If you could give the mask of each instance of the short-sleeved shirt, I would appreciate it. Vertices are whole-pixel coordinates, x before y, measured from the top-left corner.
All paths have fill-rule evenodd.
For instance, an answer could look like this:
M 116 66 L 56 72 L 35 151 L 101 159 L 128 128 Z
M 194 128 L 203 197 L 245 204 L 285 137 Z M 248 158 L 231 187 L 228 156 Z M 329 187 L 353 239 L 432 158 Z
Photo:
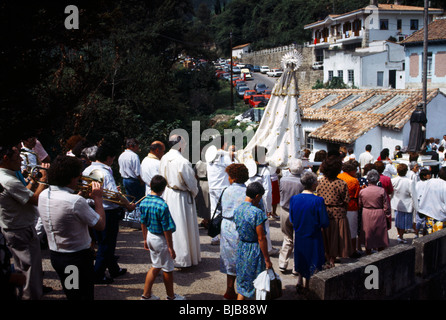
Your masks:
M 137 179 L 141 172 L 141 166 L 139 157 L 134 151 L 127 149 L 119 156 L 118 160 L 119 166 L 119 171 L 123 179 L 124 178 L 130 178 Z
M 244 242 L 249 242 L 253 243 L 258 241 L 258 238 L 256 230 L 257 226 L 264 223 L 267 219 L 266 213 L 262 210 L 255 206 L 249 202 L 244 202 L 234 210 L 234 221 L 239 235 L 239 239 Z
M 113 174 L 111 167 L 100 162 L 94 162 L 84 170 L 82 174 L 85 176 L 89 176 L 93 170 L 100 170 L 104 177 L 103 184 L 103 189 L 115 192 L 118 192 L 118 190 Z M 108 201 L 104 201 L 103 206 L 105 210 L 112 210 L 116 209 L 120 207 L 119 205 L 113 202 Z
M 54 186 L 50 186 L 39 195 L 38 207 L 40 216 L 47 235 L 49 248 L 53 251 L 65 253 L 70 252 L 77 252 L 89 248 L 91 243 L 91 238 L 89 232 L 88 227 L 94 227 L 100 218 L 99 214 L 88 205 L 86 199 L 74 193 L 74 191 L 68 188 Z
M 0 184 L 3 186 L 4 190 L 0 195 L 0 227 L 7 230 L 20 229 L 35 225 L 35 223 L 38 213 L 36 206 L 28 203 L 28 202 L 34 193 L 25 187 L 23 183 L 16 177 L 16 172 L 5 168 L 0 168 Z
M 149 232 L 153 234 L 161 234 L 166 231 L 170 231 L 175 232 L 176 226 L 174 221 L 170 213 L 167 203 L 161 197 L 154 195 L 148 195 L 140 204 L 141 217 L 140 220 L 141 224 L 146 225 Z

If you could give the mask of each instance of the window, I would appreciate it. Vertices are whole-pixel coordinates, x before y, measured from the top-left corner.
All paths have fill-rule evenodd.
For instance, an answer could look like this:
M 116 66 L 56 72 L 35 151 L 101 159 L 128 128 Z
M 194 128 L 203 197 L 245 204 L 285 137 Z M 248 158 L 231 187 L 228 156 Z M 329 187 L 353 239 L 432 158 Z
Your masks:
M 402 20 L 401 19 L 397 19 L 397 30 L 400 30 L 401 32 L 402 26 Z
M 332 81 L 333 77 L 333 72 L 334 71 L 330 70 L 328 72 L 328 81 Z
M 418 19 L 411 19 L 410 22 L 410 30 L 418 30 L 419 28 L 419 24 L 418 26 L 419 22 Z
M 305 131 L 305 147 L 310 150 L 313 150 L 314 146 L 314 139 L 313 139 L 308 136 L 312 133 L 309 131 Z
M 378 71 L 377 74 L 377 86 L 382 87 L 383 85 L 384 72 L 382 71 Z
M 337 73 L 337 77 L 341 79 L 342 81 L 343 79 L 343 70 L 338 70 Z
M 388 30 L 389 28 L 389 24 L 388 19 L 380 19 L 380 30 Z
M 348 82 L 351 82 L 349 83 L 354 84 L 354 70 L 348 70 Z
M 430 78 L 432 77 L 432 52 L 428 52 L 427 57 L 427 77 Z

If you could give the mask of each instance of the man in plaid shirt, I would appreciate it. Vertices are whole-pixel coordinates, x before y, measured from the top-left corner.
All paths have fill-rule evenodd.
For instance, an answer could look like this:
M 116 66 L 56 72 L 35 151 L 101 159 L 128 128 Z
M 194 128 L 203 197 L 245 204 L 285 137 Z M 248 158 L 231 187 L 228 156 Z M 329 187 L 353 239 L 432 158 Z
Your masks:
M 167 185 L 166 179 L 160 175 L 155 175 L 150 182 L 151 193 L 140 203 L 141 219 L 141 224 L 144 240 L 144 248 L 150 251 L 152 266 L 146 276 L 143 295 L 140 300 L 159 300 L 160 298 L 152 294 L 152 287 L 155 280 L 161 270 L 163 270 L 163 280 L 166 288 L 167 300 L 184 300 L 184 297 L 174 293 L 173 286 L 173 280 L 174 260 L 176 256 L 175 252 L 173 248 L 172 234 L 177 229 L 171 215 L 167 204 L 161 197 Z

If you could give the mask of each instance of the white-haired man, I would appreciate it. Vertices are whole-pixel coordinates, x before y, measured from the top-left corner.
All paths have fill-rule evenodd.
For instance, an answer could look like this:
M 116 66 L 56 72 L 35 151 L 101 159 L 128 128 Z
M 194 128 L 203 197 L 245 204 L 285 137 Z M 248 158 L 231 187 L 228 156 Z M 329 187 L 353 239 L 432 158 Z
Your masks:
M 293 226 L 289 219 L 289 202 L 292 196 L 299 194 L 304 190 L 304 188 L 300 180 L 303 169 L 303 165 L 301 159 L 292 159 L 288 162 L 289 174 L 281 179 L 280 184 L 280 218 L 281 230 L 283 234 L 283 243 L 279 255 L 279 271 L 286 272 L 294 247 L 294 233 Z
M 201 260 L 200 243 L 195 198 L 198 192 L 198 186 L 194 171 L 190 162 L 180 152 L 185 150 L 186 142 L 180 135 L 171 135 L 168 145 L 170 149 L 162 158 L 160 162 L 160 173 L 167 181 L 167 187 L 163 196 L 169 208 L 176 225 L 176 231 L 173 235 L 173 245 L 176 253 L 175 264 L 176 267 L 189 267 L 193 265 L 197 265 Z

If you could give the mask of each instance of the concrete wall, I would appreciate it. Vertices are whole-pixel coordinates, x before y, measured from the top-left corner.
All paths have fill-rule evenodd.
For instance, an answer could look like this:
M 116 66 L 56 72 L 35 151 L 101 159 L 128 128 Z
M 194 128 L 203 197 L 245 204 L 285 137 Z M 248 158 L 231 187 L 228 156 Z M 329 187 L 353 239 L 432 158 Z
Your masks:
M 446 299 L 446 228 L 429 235 L 415 239 L 411 245 L 398 245 L 361 258 L 356 262 L 343 265 L 317 273 L 311 278 L 310 287 L 312 298 L 326 300 L 384 300 L 407 299 L 413 300 L 430 299 Z
M 274 48 L 246 54 L 243 54 L 240 61 L 245 64 L 260 65 L 266 65 L 272 68 L 281 68 L 281 61 L 284 55 L 292 50 L 296 49 L 303 55 L 303 62 L 298 71 L 300 76 L 299 81 L 299 89 L 311 89 L 311 87 L 315 85 L 317 80 L 323 81 L 323 70 L 315 70 L 312 68 L 314 60 L 314 55 L 313 48 L 300 46 L 285 46 L 287 47 Z

